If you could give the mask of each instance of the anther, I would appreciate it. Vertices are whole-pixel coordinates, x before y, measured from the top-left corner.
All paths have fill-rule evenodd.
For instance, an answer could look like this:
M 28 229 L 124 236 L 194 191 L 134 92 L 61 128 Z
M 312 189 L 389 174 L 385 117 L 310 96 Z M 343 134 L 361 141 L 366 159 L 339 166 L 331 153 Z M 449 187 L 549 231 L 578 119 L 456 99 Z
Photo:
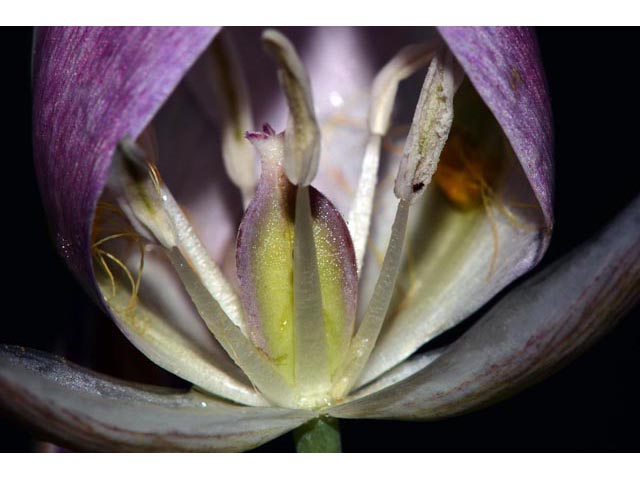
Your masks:
M 309 77 L 294 47 L 288 39 L 278 31 L 272 30 L 266 30 L 261 37 L 265 48 L 274 58 L 278 64 L 278 75 L 281 86 L 285 94 L 289 110 L 285 139 L 285 152 L 283 164 L 288 179 L 295 185 L 308 186 L 316 176 L 320 153 L 320 131 L 315 115 Z
M 456 88 L 461 78 L 461 70 L 450 51 L 442 48 L 432 61 L 425 79 L 405 146 L 394 188 L 395 195 L 402 200 L 412 202 L 423 193 L 436 169 L 440 155 L 449 135 L 453 119 L 453 100 Z

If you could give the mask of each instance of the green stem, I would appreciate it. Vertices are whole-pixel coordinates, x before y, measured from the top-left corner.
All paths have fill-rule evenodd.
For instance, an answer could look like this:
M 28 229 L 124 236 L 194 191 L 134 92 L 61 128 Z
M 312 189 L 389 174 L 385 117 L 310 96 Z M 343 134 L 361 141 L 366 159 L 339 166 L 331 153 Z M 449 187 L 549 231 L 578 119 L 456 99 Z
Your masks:
M 341 453 L 341 440 L 338 419 L 326 416 L 321 416 L 308 422 L 294 430 L 293 434 L 297 452 L 300 453 Z

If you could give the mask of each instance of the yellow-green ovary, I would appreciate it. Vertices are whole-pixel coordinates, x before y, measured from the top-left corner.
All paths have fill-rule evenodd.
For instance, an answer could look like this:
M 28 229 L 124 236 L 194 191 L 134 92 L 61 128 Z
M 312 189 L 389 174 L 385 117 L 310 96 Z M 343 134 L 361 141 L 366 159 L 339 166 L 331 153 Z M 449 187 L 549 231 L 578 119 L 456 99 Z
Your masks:
M 294 228 L 293 222 L 283 214 L 279 205 L 273 205 L 260 221 L 259 231 L 252 253 L 252 263 L 256 290 L 257 308 L 269 357 L 290 382 L 295 383 L 294 331 L 293 304 L 294 267 L 293 262 Z M 353 322 L 344 294 L 344 280 L 339 249 L 334 240 L 334 236 L 322 219 L 314 219 L 314 236 L 316 247 L 321 288 L 327 347 L 330 370 L 332 375 L 338 367 L 347 348 Z

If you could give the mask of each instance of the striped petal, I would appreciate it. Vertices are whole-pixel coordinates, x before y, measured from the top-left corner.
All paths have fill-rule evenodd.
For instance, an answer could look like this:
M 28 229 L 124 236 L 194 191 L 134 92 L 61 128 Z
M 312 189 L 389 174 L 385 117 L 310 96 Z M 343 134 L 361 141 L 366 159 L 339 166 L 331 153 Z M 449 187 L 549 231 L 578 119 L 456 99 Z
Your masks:
M 519 160 L 544 214 L 547 226 L 551 227 L 553 223 L 553 130 L 550 100 L 534 30 L 530 28 L 506 27 L 479 27 L 475 28 L 453 27 L 442 27 L 438 30 L 503 130 Z
M 141 133 L 184 75 L 216 33 L 216 28 L 165 28 L 151 27 L 103 28 L 99 27 L 71 28 L 55 27 L 38 30 L 35 40 L 33 64 L 33 134 L 36 172 L 58 250 L 78 277 L 100 299 L 93 277 L 90 235 L 96 203 L 107 181 L 108 171 L 118 142 L 127 135 L 134 139 Z

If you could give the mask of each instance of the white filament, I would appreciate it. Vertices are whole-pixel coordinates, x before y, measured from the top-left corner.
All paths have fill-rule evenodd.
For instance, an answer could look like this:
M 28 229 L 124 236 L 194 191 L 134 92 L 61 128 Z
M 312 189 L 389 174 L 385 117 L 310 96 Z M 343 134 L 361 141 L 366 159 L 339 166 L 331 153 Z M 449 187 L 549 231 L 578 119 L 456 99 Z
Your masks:
M 247 334 L 246 326 L 243 315 L 243 311 L 238 297 L 217 265 L 211 258 L 184 213 L 168 190 L 165 185 L 165 192 L 162 197 L 165 210 L 175 226 L 178 241 L 177 246 L 193 267 L 207 290 L 234 324 Z
M 406 233 L 408 216 L 410 204 L 404 200 L 400 200 L 393 225 L 389 242 L 380 273 L 370 301 L 367 307 L 361 324 L 356 334 L 352 340 L 343 365 L 336 374 L 331 395 L 335 398 L 342 398 L 346 395 L 357 380 L 367 362 L 374 347 L 388 311 L 401 263 L 403 246 Z
M 391 116 L 399 83 L 412 75 L 421 68 L 427 65 L 434 56 L 438 44 L 437 40 L 429 43 L 409 45 L 398 52 L 380 71 L 376 76 L 373 82 L 371 95 L 372 99 L 372 104 L 369 111 L 369 129 L 372 134 L 383 136 L 387 133 L 390 124 Z
M 353 242 L 358 274 L 359 275 L 362 267 L 369 233 L 379 165 L 381 143 L 382 139 L 380 135 L 374 134 L 369 137 L 366 148 L 356 194 L 348 217 L 348 227 Z
M 162 245 L 168 250 L 177 247 L 199 275 L 205 287 L 233 322 L 246 333 L 246 327 L 239 299 L 216 264 L 211 258 L 184 213 L 159 175 L 152 162 L 147 163 L 143 153 L 131 140 L 124 140 L 121 144 L 121 149 L 124 154 L 123 162 L 127 165 L 117 167 L 116 173 L 128 207 L 126 211 L 132 212 L 136 220 L 150 230 Z M 150 204 L 153 208 L 149 209 Z

